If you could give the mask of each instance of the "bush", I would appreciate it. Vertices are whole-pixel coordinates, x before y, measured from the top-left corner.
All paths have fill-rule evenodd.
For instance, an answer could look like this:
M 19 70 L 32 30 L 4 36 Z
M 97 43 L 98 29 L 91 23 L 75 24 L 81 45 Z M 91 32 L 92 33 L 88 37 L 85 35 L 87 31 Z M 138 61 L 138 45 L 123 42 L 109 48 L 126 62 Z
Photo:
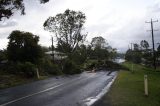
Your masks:
M 117 70 L 122 69 L 129 70 L 129 69 L 125 67 L 120 64 L 110 61 L 106 60 L 104 66 L 103 64 L 103 68 L 108 69 L 112 69 Z
M 30 62 L 26 62 L 24 63 L 18 63 L 17 66 L 18 72 L 19 74 L 24 76 L 27 77 L 35 77 L 36 75 L 36 66 Z
M 26 77 L 32 77 L 36 76 L 36 68 L 40 69 L 39 70 L 40 75 L 47 75 L 49 74 L 54 75 L 58 75 L 62 74 L 62 72 L 59 67 L 58 65 L 54 64 L 49 60 L 48 59 L 44 59 L 39 63 L 40 64 L 36 66 L 30 62 L 23 62 L 25 63 L 19 62 L 11 62 L 11 61 L 4 65 L 0 67 L 1 69 L 2 70 L 6 72 L 11 74 L 20 75 Z
M 92 70 L 94 66 L 95 67 L 96 67 L 98 63 L 96 60 L 89 60 L 85 63 L 85 67 L 83 67 L 87 70 Z
M 62 74 L 62 70 L 61 72 L 58 66 L 59 65 L 54 64 L 49 60 L 45 60 L 41 65 L 41 67 L 45 73 L 54 75 L 58 75 Z
M 34 77 L 36 73 L 35 68 L 37 67 L 35 65 L 29 62 L 22 63 L 20 62 L 16 63 L 12 62 L 10 62 L 5 65 L 3 70 L 7 72 L 12 74 L 19 75 L 26 77 Z
M 105 61 L 99 60 L 89 60 L 88 62 L 87 60 L 86 67 L 85 66 L 86 70 L 92 70 L 94 68 L 101 68 L 103 66 L 104 62 Z
M 105 61 L 99 60 L 89 60 L 85 65 L 86 70 L 92 70 L 94 66 L 98 72 L 98 70 L 104 70 L 102 69 L 107 70 L 107 69 L 111 70 L 113 69 L 114 70 L 124 69 L 128 70 L 128 69 L 120 64 L 110 61 L 106 60 Z
M 81 73 L 80 67 L 74 63 L 74 62 L 70 60 L 66 60 L 63 67 L 63 73 L 66 74 L 76 74 Z
M 104 61 L 100 60 L 98 60 L 96 66 L 98 67 L 102 67 L 104 65 Z
M 20 69 L 17 64 L 17 63 L 9 61 L 8 63 L 4 64 L 1 68 L 2 70 L 8 73 L 13 74 L 18 74 L 19 73 L 19 69 Z

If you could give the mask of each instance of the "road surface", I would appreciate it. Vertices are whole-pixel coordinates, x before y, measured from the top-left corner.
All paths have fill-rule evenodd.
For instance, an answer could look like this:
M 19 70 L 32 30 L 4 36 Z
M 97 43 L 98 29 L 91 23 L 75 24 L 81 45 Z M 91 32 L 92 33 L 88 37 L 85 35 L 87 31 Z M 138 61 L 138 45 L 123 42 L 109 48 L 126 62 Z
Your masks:
M 9 88 L 8 89 L 0 90 L 0 106 L 86 106 L 87 102 L 91 101 L 87 98 L 93 98 L 100 94 L 105 87 L 112 81 L 116 74 L 116 72 L 114 72 L 108 75 L 109 71 L 100 71 L 102 72 L 90 73 L 85 73 L 87 72 L 78 75 L 68 76 L 63 77 L 51 78 L 45 80 L 33 82 L 34 83 L 26 84 L 21 86 Z

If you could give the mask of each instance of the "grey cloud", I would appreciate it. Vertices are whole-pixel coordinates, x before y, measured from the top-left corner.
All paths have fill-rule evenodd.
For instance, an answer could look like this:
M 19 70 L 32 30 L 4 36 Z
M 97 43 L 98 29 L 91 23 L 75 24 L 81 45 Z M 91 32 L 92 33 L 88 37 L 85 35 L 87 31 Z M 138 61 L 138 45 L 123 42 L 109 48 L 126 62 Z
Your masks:
M 114 27 L 108 24 L 96 24 L 98 25 L 93 25 L 86 28 L 87 31 L 92 32 L 96 31 L 101 34 L 102 33 L 106 32 L 106 30 L 107 30 L 112 27 Z
M 160 3 L 158 3 L 154 4 L 152 7 L 148 8 L 153 12 L 160 12 Z
M 151 46 L 151 34 L 145 31 L 150 29 L 150 25 L 145 24 L 145 21 L 149 21 L 151 17 L 156 15 L 159 19 L 160 7 L 159 3 L 153 4 L 153 0 L 142 0 L 142 2 L 145 1 L 144 6 L 147 1 L 150 2 L 149 7 L 144 17 L 136 17 L 132 19 L 126 20 L 123 25 L 123 23 L 125 12 L 123 9 L 121 11 L 121 3 L 119 4 L 118 5 L 117 0 L 111 0 L 111 7 L 108 7 L 106 3 L 106 8 L 102 8 L 97 5 L 89 5 L 93 3 L 88 2 L 89 4 L 85 6 L 82 5 L 80 8 L 79 7 L 80 11 L 82 7 L 85 8 L 81 10 L 86 10 L 89 15 L 87 15 L 89 21 L 85 23 L 89 22 L 88 26 L 86 26 L 85 31 L 89 32 L 88 38 L 91 38 L 95 36 L 102 36 L 107 39 L 108 43 L 113 47 L 117 48 L 120 51 L 125 51 L 128 49 L 128 45 L 132 42 L 134 43 L 138 43 L 142 40 L 147 40 L 150 44 Z M 2 41 L 3 38 L 7 38 L 10 33 L 13 29 L 18 29 L 28 31 L 33 33 L 41 31 L 37 34 L 40 35 L 40 44 L 45 45 L 50 45 L 50 36 L 45 36 L 50 34 L 43 32 L 43 28 L 41 28 L 43 25 L 44 20 L 48 18 L 48 16 L 53 15 L 57 14 L 55 13 L 63 12 L 62 10 L 66 8 L 77 9 L 79 9 L 73 6 L 77 5 L 77 6 L 82 4 L 75 4 L 73 3 L 69 0 L 49 0 L 51 1 L 45 4 L 36 3 L 40 1 L 38 0 L 24 0 L 25 2 L 26 11 L 26 15 L 22 16 L 20 14 L 16 14 L 10 19 L 17 19 L 18 23 L 15 21 L 11 21 L 7 20 L 8 23 L 0 23 L 0 45 L 4 45 L 0 47 L 0 48 L 5 47 L 5 46 Z M 159 32 L 155 32 L 155 43 L 159 42 L 160 40 L 160 30 Z M 156 29 L 160 28 L 160 23 L 156 23 L 155 25 L 154 23 L 155 30 Z M 127 9 L 131 9 L 131 13 L 134 8 L 130 7 L 125 8 Z M 93 10 L 95 15 L 95 17 L 91 18 Z M 96 3 L 100 2 L 97 0 L 92 1 Z M 106 11 L 98 11 L 102 9 L 106 9 Z M 102 12 L 105 14 L 100 14 L 96 12 Z M 146 7 L 141 6 L 146 10 L 148 8 Z M 139 1 L 137 0 L 134 2 L 139 3 Z M 104 1 L 108 1 L 106 0 L 102 0 L 102 4 Z M 122 17 L 118 15 L 122 13 Z M 102 23 L 108 21 L 110 23 Z M 133 4 L 127 3 L 128 5 L 132 5 Z M 154 14 L 151 16 L 152 12 Z M 96 16 L 100 18 L 95 18 Z M 122 24 L 121 26 L 121 22 L 122 20 Z M 92 20 L 95 19 L 96 21 Z M 121 2 L 125 0 L 120 1 Z M 144 27 L 146 26 L 147 28 Z
M 8 37 L 10 33 L 11 32 L 0 32 L 0 39 L 3 39 Z
M 10 21 L 6 22 L 1 22 L 0 24 L 0 28 L 12 27 L 17 25 L 19 24 L 15 21 Z

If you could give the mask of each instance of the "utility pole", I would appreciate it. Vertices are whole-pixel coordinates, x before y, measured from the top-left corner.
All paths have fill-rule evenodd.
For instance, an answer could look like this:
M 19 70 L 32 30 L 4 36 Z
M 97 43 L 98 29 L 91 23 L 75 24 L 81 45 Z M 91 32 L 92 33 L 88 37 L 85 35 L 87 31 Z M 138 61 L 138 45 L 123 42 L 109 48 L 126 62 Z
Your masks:
M 51 35 L 52 44 L 52 48 L 51 46 L 52 52 L 52 57 L 54 63 L 54 50 L 53 41 L 53 37 Z
M 152 18 L 150 22 L 146 22 L 146 23 L 150 23 L 151 25 L 151 31 L 152 37 L 153 51 L 153 64 L 155 70 L 156 68 L 156 56 L 155 51 L 154 38 L 154 31 L 155 31 L 153 27 L 153 23 L 158 22 L 158 20 L 154 21 L 153 22 Z
M 128 44 L 128 49 L 129 51 L 130 47 Z
M 132 55 L 132 74 L 134 72 L 133 67 L 133 43 L 131 43 L 131 47 Z
M 133 43 L 131 43 L 131 50 L 133 50 Z

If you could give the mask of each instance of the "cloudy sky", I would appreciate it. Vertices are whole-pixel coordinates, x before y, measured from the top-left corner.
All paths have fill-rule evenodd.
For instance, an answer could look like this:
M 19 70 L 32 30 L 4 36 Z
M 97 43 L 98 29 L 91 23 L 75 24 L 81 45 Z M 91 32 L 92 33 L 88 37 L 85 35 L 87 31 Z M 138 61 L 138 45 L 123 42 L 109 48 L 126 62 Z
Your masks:
M 8 35 L 14 30 L 19 30 L 31 32 L 35 34 L 40 36 L 40 44 L 44 46 L 50 46 L 51 42 L 50 38 L 52 34 L 46 31 L 44 31 L 43 26 L 44 21 L 50 16 L 54 16 L 59 13 L 63 13 L 67 9 L 78 11 L 82 11 L 86 15 L 87 19 L 85 25 L 85 30 L 88 34 L 87 40 L 90 41 L 93 37 L 97 36 L 101 36 L 105 38 L 112 47 L 117 48 L 119 52 L 125 52 L 128 48 L 129 43 L 138 43 L 144 39 L 148 41 L 151 45 L 151 33 L 146 31 L 150 29 L 150 24 L 146 24 L 145 21 L 150 21 L 152 17 L 154 21 L 155 20 L 159 19 L 159 23 L 154 23 L 154 28 L 159 31 L 155 32 L 155 43 L 160 42 L 160 4 L 160 0 L 52 0 L 45 4 L 40 4 L 38 0 L 24 0 L 26 9 L 26 15 L 22 16 L 17 13 L 8 20 L 7 19 L 0 22 L 0 49 L 6 48 L 8 40 L 7 39 Z

